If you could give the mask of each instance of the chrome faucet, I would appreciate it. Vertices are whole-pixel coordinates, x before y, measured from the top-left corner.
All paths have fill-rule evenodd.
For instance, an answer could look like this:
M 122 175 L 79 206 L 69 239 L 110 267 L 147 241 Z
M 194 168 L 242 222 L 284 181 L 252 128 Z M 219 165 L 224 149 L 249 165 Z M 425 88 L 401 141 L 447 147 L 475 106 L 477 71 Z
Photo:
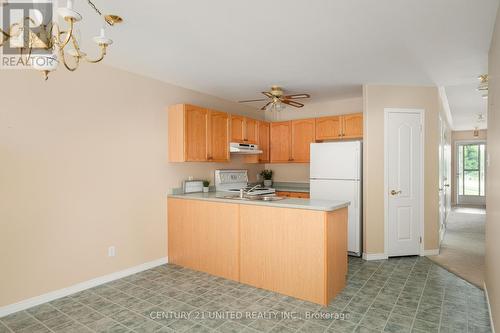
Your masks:
M 247 194 L 251 192 L 260 187 L 262 186 L 259 184 L 258 184 L 254 186 L 247 191 L 246 192 Z
M 239 192 L 239 196 L 240 198 L 244 198 L 245 194 L 248 194 L 252 192 L 256 189 L 262 186 L 259 184 L 258 184 L 254 186 L 253 187 L 246 191 L 242 188 L 241 188 Z

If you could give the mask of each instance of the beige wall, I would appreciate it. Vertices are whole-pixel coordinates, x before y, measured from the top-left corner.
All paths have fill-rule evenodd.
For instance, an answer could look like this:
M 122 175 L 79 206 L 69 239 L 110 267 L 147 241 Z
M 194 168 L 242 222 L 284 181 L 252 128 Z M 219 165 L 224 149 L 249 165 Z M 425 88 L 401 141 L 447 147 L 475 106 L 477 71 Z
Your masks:
M 457 187 L 456 183 L 457 179 L 457 175 L 456 154 L 456 145 L 457 141 L 467 141 L 486 140 L 487 136 L 487 130 L 479 130 L 479 137 L 475 138 L 473 135 L 473 131 L 452 131 L 452 139 L 451 152 L 452 156 L 451 161 L 451 173 L 452 203 L 454 205 L 456 204 L 457 194 Z
M 3 71 L 0 75 L 1 98 L 0 116 L 0 306 L 5 305 L 166 256 L 166 220 L 165 192 L 181 185 L 181 181 L 189 176 L 200 178 L 212 178 L 213 170 L 220 167 L 249 168 L 253 178 L 262 166 L 244 165 L 239 157 L 235 163 L 225 164 L 201 163 L 167 164 L 167 118 L 165 109 L 170 104 L 187 102 L 235 113 L 257 115 L 251 108 L 101 65 L 87 65 L 72 74 L 60 68 L 46 83 L 40 74 L 32 71 Z M 116 246 L 116 258 L 107 258 L 107 248 L 112 245 Z
M 487 165 L 487 198 L 486 248 L 485 269 L 485 279 L 492 311 L 491 312 L 497 330 L 500 329 L 500 246 L 499 240 L 500 236 L 500 129 L 500 9 L 498 10 L 496 24 L 489 56 L 489 86 L 488 109 L 488 145 L 489 165 Z
M 426 250 L 437 249 L 439 236 L 438 191 L 439 170 L 438 153 L 440 137 L 439 132 L 439 113 L 442 108 L 437 87 L 410 87 L 365 85 L 364 90 L 364 180 L 364 247 L 364 252 L 370 254 L 379 254 L 384 253 L 384 116 L 384 108 L 409 108 L 425 110 L 425 163 L 424 167 L 425 207 L 424 217 L 425 221 L 424 246 Z
M 278 113 L 266 113 L 266 119 L 273 121 L 283 121 L 297 119 L 301 119 L 344 114 L 362 112 L 363 108 L 363 101 L 362 97 L 355 97 L 355 98 L 332 100 L 314 103 L 304 102 L 305 106 L 299 109 L 289 107 Z M 266 168 L 274 170 L 274 180 L 281 182 L 309 182 L 309 164 L 267 164 Z

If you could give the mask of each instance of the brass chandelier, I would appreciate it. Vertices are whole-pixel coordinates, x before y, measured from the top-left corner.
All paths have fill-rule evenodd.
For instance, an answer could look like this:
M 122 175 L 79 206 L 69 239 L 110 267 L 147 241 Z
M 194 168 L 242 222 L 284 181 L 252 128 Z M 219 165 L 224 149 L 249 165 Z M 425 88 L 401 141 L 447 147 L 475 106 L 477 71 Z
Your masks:
M 49 73 L 56 70 L 61 62 L 68 71 L 75 71 L 81 62 L 97 63 L 104 59 L 108 47 L 114 42 L 105 35 L 104 25 L 113 26 L 123 21 L 121 17 L 113 14 L 103 15 L 91 0 L 86 0 L 89 5 L 103 20 L 103 25 L 100 30 L 100 34 L 93 38 L 99 49 L 99 55 L 95 58 L 89 58 L 85 52 L 81 50 L 79 43 L 79 33 L 75 25 L 83 19 L 82 15 L 73 9 L 73 0 L 67 0 L 66 7 L 57 8 L 56 12 L 66 23 L 65 29 L 61 28 L 57 21 L 43 22 L 40 12 L 35 11 L 33 15 L 23 17 L 22 22 L 11 23 L 7 31 L 0 29 L 0 47 L 4 47 L 5 43 L 10 40 L 10 48 L 17 49 L 19 53 L 19 61 L 24 66 L 33 68 L 42 72 L 46 81 Z M 26 25 L 38 26 L 36 31 L 24 28 Z M 3 3 L 4 8 L 10 4 Z

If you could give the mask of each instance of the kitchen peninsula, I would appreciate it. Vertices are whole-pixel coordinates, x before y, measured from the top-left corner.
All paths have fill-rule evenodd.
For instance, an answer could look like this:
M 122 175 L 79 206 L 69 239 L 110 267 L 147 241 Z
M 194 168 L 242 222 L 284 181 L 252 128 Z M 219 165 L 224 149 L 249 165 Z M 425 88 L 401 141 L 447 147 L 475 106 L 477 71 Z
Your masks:
M 216 192 L 209 193 L 177 194 L 169 195 L 167 200 L 168 212 L 168 252 L 169 262 L 175 264 L 312 302 L 326 306 L 345 286 L 347 270 L 347 212 L 348 202 L 288 198 L 283 200 L 266 202 L 261 200 L 242 200 L 228 199 L 226 195 Z

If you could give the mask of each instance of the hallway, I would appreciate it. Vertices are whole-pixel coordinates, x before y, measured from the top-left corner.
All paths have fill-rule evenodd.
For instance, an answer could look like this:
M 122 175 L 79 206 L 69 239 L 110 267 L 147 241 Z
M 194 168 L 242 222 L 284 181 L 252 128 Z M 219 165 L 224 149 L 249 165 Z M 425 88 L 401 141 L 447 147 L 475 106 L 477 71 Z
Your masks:
M 486 213 L 485 209 L 481 208 L 465 207 L 458 206 L 453 208 L 450 214 L 444 239 L 441 245 L 440 255 L 427 257 L 451 272 L 456 274 L 462 278 L 483 289 L 484 279 L 485 232 Z

